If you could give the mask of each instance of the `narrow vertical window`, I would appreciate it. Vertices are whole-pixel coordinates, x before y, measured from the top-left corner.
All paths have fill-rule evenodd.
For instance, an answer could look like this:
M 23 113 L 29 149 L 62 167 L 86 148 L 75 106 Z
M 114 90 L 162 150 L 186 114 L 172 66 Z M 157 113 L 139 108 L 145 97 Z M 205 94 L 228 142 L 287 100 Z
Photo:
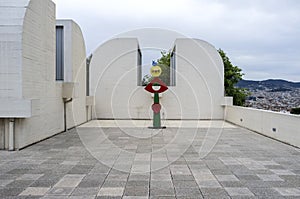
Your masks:
M 57 81 L 61 81 L 64 80 L 64 31 L 63 26 L 57 26 L 56 29 L 56 79 Z
M 137 68 L 138 76 L 137 78 L 138 82 L 138 86 L 142 86 L 142 54 L 140 49 L 138 48 L 137 60 L 137 64 L 138 70 Z
M 170 79 L 170 86 L 176 86 L 176 46 L 175 46 L 171 54 L 170 63 L 170 74 L 171 72 Z

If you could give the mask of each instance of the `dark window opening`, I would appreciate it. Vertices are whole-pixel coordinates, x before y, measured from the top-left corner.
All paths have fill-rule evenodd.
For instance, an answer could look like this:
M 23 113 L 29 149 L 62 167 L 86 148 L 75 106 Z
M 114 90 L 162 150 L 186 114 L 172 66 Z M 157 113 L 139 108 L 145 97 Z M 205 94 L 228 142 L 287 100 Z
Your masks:
M 171 54 L 170 63 L 170 86 L 176 86 L 176 46 L 175 46 Z
M 62 26 L 57 26 L 56 29 L 56 80 L 59 81 L 63 81 L 64 79 L 64 27 Z
M 137 65 L 138 69 L 137 67 L 138 71 L 137 69 L 138 75 L 137 79 L 138 81 L 138 86 L 142 86 L 142 54 L 140 48 L 138 48 L 137 61 Z

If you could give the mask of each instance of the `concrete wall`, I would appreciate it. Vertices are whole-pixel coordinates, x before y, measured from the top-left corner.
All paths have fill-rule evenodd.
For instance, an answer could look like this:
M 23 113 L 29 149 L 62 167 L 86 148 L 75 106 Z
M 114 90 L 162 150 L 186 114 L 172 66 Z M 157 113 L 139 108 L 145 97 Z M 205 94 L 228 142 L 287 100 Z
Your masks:
M 26 11 L 26 7 L 29 3 L 29 0 L 24 1 L 14 0 L 0 0 L 0 25 L 1 23 L 0 30 L 0 98 L 22 98 L 22 80 L 21 76 L 22 58 L 21 60 L 22 52 L 22 41 L 23 21 Z
M 223 83 L 223 63 L 218 53 L 214 47 L 206 42 L 195 39 L 177 39 L 174 44 L 176 47 L 176 86 L 168 88 L 170 89 L 162 94 L 161 101 L 162 107 L 162 117 L 165 119 L 223 119 L 224 109 L 221 105 L 225 103 Z M 104 119 L 110 118 L 123 119 L 152 119 L 152 114 L 151 105 L 154 103 L 150 93 L 144 90 L 144 87 L 138 86 L 138 69 L 137 65 L 138 55 L 138 43 L 137 39 L 131 38 L 118 38 L 109 41 L 100 46 L 93 55 L 91 66 L 90 93 L 95 96 L 96 104 L 94 112 L 94 117 Z
M 226 109 L 225 120 L 254 131 L 273 138 L 290 144 L 296 146 L 300 147 L 300 130 L 299 126 L 300 122 L 300 116 L 286 114 L 269 111 L 255 109 L 242 107 L 232 106 L 227 106 Z
M 133 118 L 141 118 L 145 117 L 144 110 L 138 111 L 139 107 L 145 110 L 145 104 L 150 105 L 151 101 L 150 97 L 144 92 L 142 87 L 137 87 L 137 67 L 138 43 L 137 39 L 125 38 L 111 40 L 103 44 L 93 53 L 93 57 L 90 66 L 90 95 L 95 96 L 96 105 L 93 111 L 94 118 L 114 118 L 118 119 Z M 139 97 L 134 97 L 133 101 L 129 101 L 132 95 Z M 128 111 L 133 110 L 132 113 Z M 145 99 L 142 102 L 141 99 Z
M 64 28 L 64 78 L 64 82 L 75 82 L 77 86 L 76 91 L 78 95 L 72 102 L 67 104 L 67 128 L 71 128 L 87 121 L 86 93 L 86 49 L 84 40 L 82 32 L 79 26 L 74 21 L 70 20 L 57 20 L 56 25 L 63 26 Z
M 53 2 L 49 0 L 43 1 L 35 0 L 31 0 L 27 8 L 23 23 L 22 44 L 22 99 L 33 99 L 37 100 L 38 109 L 35 115 L 26 119 L 17 119 L 15 127 L 15 148 L 21 148 L 35 142 L 53 135 L 59 132 L 63 131 L 63 105 L 61 96 L 62 90 L 62 84 L 58 84 L 55 80 L 55 24 L 56 20 L 55 15 L 55 6 Z
M 63 89 L 65 83 L 56 81 L 55 72 L 56 25 L 55 8 L 55 4 L 50 0 L 0 0 L 0 149 L 7 149 L 9 137 L 8 130 L 9 121 L 14 118 L 15 123 L 14 128 L 14 148 L 19 149 L 63 131 L 64 129 L 64 120 Z M 66 36 L 72 39 L 65 44 L 67 52 L 66 61 L 65 65 L 68 67 L 68 81 L 77 82 L 76 92 L 78 93 L 78 97 L 67 107 L 67 124 L 69 128 L 86 121 L 86 101 L 85 47 L 83 37 L 80 28 L 73 22 L 69 20 L 70 29 L 66 32 Z
M 223 63 L 216 49 L 210 44 L 204 41 L 197 39 L 177 39 L 174 44 L 176 51 L 175 53 L 176 57 L 176 86 L 170 88 L 170 92 L 163 93 L 162 102 L 164 104 L 167 112 L 167 117 L 171 119 L 223 119 L 224 108 L 221 106 L 225 102 L 224 93 L 224 71 Z M 179 106 L 181 109 L 180 113 L 178 110 Z

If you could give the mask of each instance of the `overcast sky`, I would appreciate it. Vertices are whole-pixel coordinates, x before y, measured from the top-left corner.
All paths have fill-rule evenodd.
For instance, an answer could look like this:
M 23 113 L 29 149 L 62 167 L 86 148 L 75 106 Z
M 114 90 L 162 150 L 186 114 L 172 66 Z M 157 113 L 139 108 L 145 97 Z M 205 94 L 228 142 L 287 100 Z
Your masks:
M 262 80 L 271 78 L 276 79 L 280 78 L 293 81 L 300 81 L 300 0 L 253 0 L 249 1 L 235 0 L 53 0 L 57 5 L 57 18 L 63 18 L 72 19 L 78 23 L 81 27 L 85 38 L 88 54 L 92 53 L 99 45 L 114 36 L 125 32 L 143 28 L 161 28 L 170 30 L 189 37 L 198 38 L 205 40 L 214 45 L 217 49 L 220 48 L 226 52 L 233 64 L 239 66 L 245 74 L 244 79 Z

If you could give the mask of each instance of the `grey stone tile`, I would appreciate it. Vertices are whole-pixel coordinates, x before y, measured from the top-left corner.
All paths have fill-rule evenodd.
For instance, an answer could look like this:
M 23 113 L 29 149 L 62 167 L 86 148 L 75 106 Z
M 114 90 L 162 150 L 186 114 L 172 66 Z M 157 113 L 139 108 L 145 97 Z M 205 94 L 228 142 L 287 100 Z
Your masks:
M 264 174 L 260 174 L 256 175 L 262 180 L 265 181 L 285 181 L 277 175 L 272 174 L 274 175 Z
M 201 188 L 201 191 L 205 199 L 206 198 L 225 198 L 229 197 L 228 193 L 224 190 L 226 189 L 220 188 Z
M 95 187 L 91 188 L 86 188 L 78 187 L 72 192 L 71 196 L 93 196 L 95 197 L 98 193 L 100 189 L 101 188 L 96 187 L 98 188 Z
M 200 196 L 201 194 L 200 190 L 198 189 L 200 188 L 179 188 L 175 187 L 176 196 L 191 196 L 189 197 L 196 196 Z
M 25 174 L 17 178 L 17 180 L 36 180 L 43 176 L 43 174 Z
M 57 187 L 74 187 L 78 186 L 78 185 L 85 176 L 83 175 L 70 174 L 65 176 L 58 182 L 58 183 L 53 186 Z
M 82 196 L 68 196 L 68 199 L 95 199 L 95 196 L 93 195 L 86 195 Z
M 33 183 L 35 181 L 33 180 L 16 180 L 6 185 L 7 188 L 22 188 L 27 187 Z
M 194 181 L 173 181 L 174 187 L 177 188 L 193 188 L 197 189 L 199 188 L 197 183 Z
M 100 179 L 83 179 L 78 185 L 78 187 L 86 188 L 93 187 L 99 187 L 104 183 L 104 179 L 98 178 Z
M 68 173 L 69 174 L 87 174 L 92 170 L 93 166 L 91 165 L 77 165 L 71 169 Z
M 126 186 L 124 194 L 124 196 L 148 196 L 149 194 L 149 186 Z
M 172 179 L 175 181 L 190 181 L 195 180 L 193 175 L 172 175 Z
M 250 180 L 248 181 L 260 180 L 260 178 L 256 175 L 237 175 L 237 178 L 240 180 Z
M 174 188 L 172 187 L 165 188 L 157 187 L 150 187 L 150 194 L 151 198 L 153 196 L 175 196 Z
M 122 196 L 124 192 L 124 188 L 122 187 L 102 187 L 98 193 L 97 196 Z
M 163 188 L 173 188 L 173 183 L 170 181 L 151 181 L 150 184 L 151 189 L 152 187 Z
M 219 188 L 221 187 L 220 183 L 216 180 L 209 180 L 205 181 L 197 181 L 198 186 L 201 188 Z
M 9 184 L 15 180 L 6 180 L 2 179 L 1 181 L 0 179 L 0 187 L 4 187 L 8 184 Z
M 38 180 L 36 181 L 29 185 L 32 187 L 52 187 L 59 181 L 57 180 Z
M 130 174 L 128 181 L 149 181 L 150 179 L 150 174 L 148 175 L 144 175 L 134 174 Z
M 239 181 L 221 181 L 220 184 L 224 187 L 244 187 L 245 186 L 244 183 L 243 183 Z
M 202 199 L 204 198 L 200 195 L 196 196 L 176 196 L 177 199 Z
M 103 187 L 125 187 L 126 183 L 126 181 L 105 181 L 102 186 Z
M 142 186 L 149 187 L 149 183 L 150 185 L 149 181 L 128 181 L 126 185 L 127 186 Z
M 273 188 L 283 196 L 300 196 L 300 189 L 296 188 L 287 188 L 282 187 L 278 188 Z
M 272 188 L 250 188 L 250 190 L 255 196 L 264 197 L 274 197 L 274 198 L 282 196 L 277 192 L 277 191 Z
M 225 188 L 225 189 L 230 196 L 254 196 L 254 194 L 247 188 L 230 188 L 229 187 Z
M 122 197 L 120 196 L 97 196 L 96 199 L 122 199 Z
M 17 196 L 25 189 L 23 188 L 1 188 L 0 191 L 0 196 L 3 197 L 10 197 Z
M 270 171 L 278 175 L 296 175 L 296 174 L 289 170 L 275 169 L 271 169 Z
M 50 189 L 50 187 L 27 187 L 23 192 L 18 195 L 20 196 L 44 196 Z
M 220 181 L 239 181 L 239 179 L 234 175 L 216 175 L 217 180 Z
M 151 177 L 151 181 L 171 181 L 172 179 L 171 175 L 169 174 L 152 174 Z
M 73 187 L 54 187 L 50 189 L 47 193 L 47 195 L 63 195 L 67 196 L 71 194 L 75 188 Z
M 106 181 L 125 181 L 125 183 L 128 179 L 128 175 L 123 175 L 125 174 L 119 175 L 114 175 L 116 174 L 111 175 L 109 174 L 106 179 Z

